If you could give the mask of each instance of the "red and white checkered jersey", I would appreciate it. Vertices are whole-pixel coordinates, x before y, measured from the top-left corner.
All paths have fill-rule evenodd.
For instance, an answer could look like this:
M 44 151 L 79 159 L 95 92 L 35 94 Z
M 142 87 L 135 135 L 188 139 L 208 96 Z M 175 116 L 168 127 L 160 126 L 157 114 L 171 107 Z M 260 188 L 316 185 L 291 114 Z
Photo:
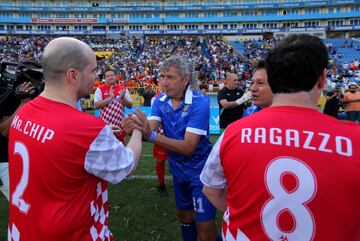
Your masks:
M 101 109 L 100 116 L 107 124 L 121 126 L 121 123 L 124 117 L 124 105 L 119 95 L 121 91 L 127 91 L 127 90 L 124 86 L 120 85 L 114 85 L 113 88 L 114 95 L 114 99 L 107 105 Z M 110 86 L 106 84 L 104 84 L 96 90 L 94 101 L 95 103 L 99 101 L 103 100 L 109 97 L 110 95 Z
M 270 107 L 230 125 L 218 141 L 209 156 L 200 178 L 207 187 L 218 189 L 227 189 L 226 203 L 227 209 L 223 218 L 222 232 L 224 240 L 250 240 L 254 241 L 271 240 L 286 241 L 297 240 L 360 240 L 360 126 L 354 123 L 343 122 L 322 114 L 316 110 L 306 108 L 282 106 L 284 107 Z
M 10 212 L 8 236 L 8 241 L 46 240 L 93 241 L 112 240 L 112 236 L 108 226 L 108 218 L 109 212 L 108 203 L 107 182 L 118 183 L 130 173 L 134 166 L 135 160 L 134 153 L 115 138 L 109 126 L 99 119 L 60 102 L 56 102 L 39 96 L 21 108 L 12 121 L 9 138 L 10 202 Z

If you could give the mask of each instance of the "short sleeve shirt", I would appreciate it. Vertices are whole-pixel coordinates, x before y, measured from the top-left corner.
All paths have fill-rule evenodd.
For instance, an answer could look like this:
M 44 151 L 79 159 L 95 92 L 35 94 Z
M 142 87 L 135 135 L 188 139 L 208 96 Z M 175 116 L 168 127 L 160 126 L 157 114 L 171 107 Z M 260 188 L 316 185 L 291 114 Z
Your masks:
M 219 91 L 218 94 L 217 98 L 219 103 L 220 119 L 220 128 L 225 128 L 231 123 L 241 118 L 242 118 L 243 113 L 245 106 L 244 104 L 238 106 L 234 108 L 228 109 L 224 109 L 220 103 L 220 101 L 224 99 L 228 101 L 235 101 L 240 98 L 241 98 L 244 93 L 243 89 L 239 89 L 231 90 L 226 87 L 225 87 Z
M 216 189 L 227 189 L 227 195 L 226 200 L 227 210 L 224 215 L 222 229 L 224 240 L 334 240 L 357 240 L 360 230 L 360 222 L 358 218 L 360 214 L 360 193 L 354 190 L 360 190 L 360 132 L 360 128 L 358 124 L 336 120 L 315 110 L 299 107 L 280 106 L 282 107 L 270 107 L 230 125 L 215 145 L 201 174 L 200 178 L 204 185 Z
M 169 151 L 168 155 L 169 159 L 170 170 L 172 174 L 180 178 L 187 178 L 195 175 L 199 175 L 202 169 L 206 159 L 211 150 L 212 146 L 211 142 L 209 140 L 209 129 L 210 105 L 208 97 L 201 94 L 200 92 L 187 89 L 184 99 L 178 107 L 174 111 L 171 103 L 171 99 L 166 95 L 161 95 L 154 100 L 151 113 L 150 120 L 155 120 L 161 122 L 165 136 L 174 139 L 183 140 L 185 136 L 185 132 L 190 132 L 201 136 L 198 144 L 193 155 L 189 157 L 173 152 Z
M 110 128 L 100 119 L 82 112 L 68 105 L 50 100 L 40 96 L 22 107 L 15 117 L 11 125 L 9 141 L 10 202 L 9 240 L 72 240 L 112 240 L 112 236 L 108 226 L 108 218 L 109 214 L 107 188 L 107 182 L 117 183 L 124 179 L 134 167 L 135 159 L 133 152 L 116 139 Z

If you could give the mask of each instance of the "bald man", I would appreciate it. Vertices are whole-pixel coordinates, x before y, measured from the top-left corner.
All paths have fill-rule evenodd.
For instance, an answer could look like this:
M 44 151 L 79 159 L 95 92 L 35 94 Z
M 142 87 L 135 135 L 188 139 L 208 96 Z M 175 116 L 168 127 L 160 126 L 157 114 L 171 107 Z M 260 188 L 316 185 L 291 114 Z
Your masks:
M 234 73 L 227 73 L 226 78 L 226 84 L 224 88 L 219 91 L 217 97 L 219 105 L 220 115 L 220 127 L 222 131 L 231 123 L 241 118 L 245 107 L 244 103 L 252 97 L 250 92 L 243 93 L 245 92 L 239 87 L 241 81 L 238 75 Z
M 141 152 L 141 144 L 142 134 L 135 129 L 127 147 L 117 140 L 113 134 L 111 128 L 100 119 L 79 111 L 75 107 L 78 99 L 89 94 L 96 77 L 96 58 L 94 53 L 88 45 L 76 39 L 63 37 L 52 40 L 45 48 L 42 60 L 44 74 L 45 88 L 41 95 L 23 106 L 15 116 L 10 129 L 9 142 L 10 196 L 10 216 L 9 221 L 8 240 L 63 240 L 71 241 L 112 240 L 112 235 L 108 227 L 108 218 L 109 214 L 107 188 L 107 182 L 118 183 L 131 173 L 137 165 Z

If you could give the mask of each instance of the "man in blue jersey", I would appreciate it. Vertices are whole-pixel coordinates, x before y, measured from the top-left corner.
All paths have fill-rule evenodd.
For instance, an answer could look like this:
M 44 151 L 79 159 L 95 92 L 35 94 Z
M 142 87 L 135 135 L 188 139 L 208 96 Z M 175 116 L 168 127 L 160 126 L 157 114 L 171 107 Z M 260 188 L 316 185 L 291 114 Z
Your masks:
M 199 239 L 203 241 L 208 240 L 210 241 L 221 240 L 221 236 L 217 236 L 216 226 L 214 221 L 216 212 L 215 208 L 202 193 L 202 184 L 199 177 L 212 146 L 209 140 L 209 127 L 210 105 L 208 97 L 195 90 L 197 81 L 194 77 L 194 72 L 193 67 L 186 59 L 179 56 L 173 56 L 162 63 L 160 67 L 160 74 L 159 78 L 165 90 L 165 94 L 156 98 L 153 104 L 149 122 L 146 118 L 145 114 L 140 111 L 134 111 L 136 116 L 131 116 L 124 121 L 123 125 L 128 126 L 132 125 L 142 130 L 147 140 L 168 150 L 169 165 L 170 171 L 173 176 L 174 190 L 176 205 L 178 211 L 177 215 L 181 225 L 181 232 L 184 241 L 196 241 L 199 233 Z M 164 131 L 164 135 L 158 135 L 157 130 L 161 124 Z
M 245 117 L 257 112 L 264 108 L 269 107 L 272 103 L 273 94 L 271 89 L 268 83 L 268 80 L 264 62 L 262 60 L 258 62 L 257 66 L 252 78 L 252 84 L 250 90 L 251 90 L 252 98 L 253 101 L 251 106 L 246 109 L 243 115 L 243 117 Z

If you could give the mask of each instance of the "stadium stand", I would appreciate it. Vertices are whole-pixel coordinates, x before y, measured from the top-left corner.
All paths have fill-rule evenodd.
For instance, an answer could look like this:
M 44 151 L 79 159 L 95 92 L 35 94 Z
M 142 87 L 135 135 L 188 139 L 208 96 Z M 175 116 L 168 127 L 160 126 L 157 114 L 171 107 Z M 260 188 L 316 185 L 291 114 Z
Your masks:
M 289 34 L 306 32 L 323 38 L 329 49 L 330 58 L 329 85 L 335 85 L 331 82 L 359 82 L 360 39 L 356 38 L 360 35 L 360 0 L 337 1 L 339 0 L 299 1 L 261 0 L 257 1 L 239 0 L 219 0 L 205 1 L 201 0 L 183 1 L 121 1 L 106 0 L 90 1 L 85 0 L 75 1 L 0 1 L 0 61 L 20 62 L 26 60 L 39 60 L 44 46 L 53 36 L 70 35 L 85 41 L 97 52 L 100 78 L 103 70 L 109 67 L 115 70 L 119 79 L 131 87 L 141 87 L 145 84 L 156 85 L 157 71 L 157 64 L 166 57 L 177 53 L 186 54 L 196 65 L 197 75 L 200 81 L 209 84 L 210 90 L 222 83 L 226 71 L 236 72 L 249 84 L 252 67 L 259 59 L 263 59 L 269 49 L 281 39 Z

